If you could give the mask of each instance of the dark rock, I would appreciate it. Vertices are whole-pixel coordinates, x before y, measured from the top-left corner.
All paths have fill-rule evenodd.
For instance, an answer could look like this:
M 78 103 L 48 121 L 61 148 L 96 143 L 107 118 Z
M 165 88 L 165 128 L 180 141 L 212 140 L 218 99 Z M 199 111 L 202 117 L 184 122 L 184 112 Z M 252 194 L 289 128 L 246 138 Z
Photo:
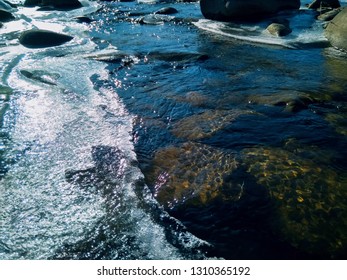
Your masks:
M 340 6 L 339 0 L 315 0 L 307 6 L 309 7 L 307 8 L 314 9 L 319 9 L 323 7 L 336 8 L 340 7 L 341 5 Z
M 79 23 L 86 23 L 88 24 L 92 22 L 93 20 L 90 18 L 86 16 L 78 16 L 80 17 L 76 17 L 75 20 Z
M 73 39 L 73 37 L 67 35 L 54 32 L 45 30 L 29 30 L 22 33 L 19 39 L 20 43 L 24 46 L 28 48 L 43 48 L 61 45 Z
M 27 7 L 33 7 L 38 6 L 42 7 L 47 6 L 51 6 L 55 8 L 56 9 L 74 9 L 82 7 L 82 4 L 77 0 L 27 0 L 24 2 L 24 6 Z
M 263 18 L 269 15 L 274 14 L 278 12 L 283 10 L 296 9 L 300 9 L 300 0 L 270 0 L 266 1 L 256 0 L 201 0 L 200 5 L 202 13 L 206 18 L 214 20 L 231 21 L 237 20 L 244 21 L 255 21 Z
M 163 8 L 155 12 L 155 14 L 164 14 L 166 15 L 178 13 L 178 12 L 175 8 L 171 7 L 167 7 Z
M 172 19 L 169 16 L 157 14 L 150 14 L 143 17 L 139 18 L 137 22 L 141 24 L 154 25 L 160 25 L 166 23 L 164 22 L 168 22 Z
M 347 31 L 347 8 L 344 8 L 343 10 L 330 21 L 325 30 L 325 35 L 328 39 L 330 41 L 331 45 L 337 48 L 342 49 L 347 52 L 347 35 L 346 37 Z
M 10 12 L 0 9 L 0 22 L 7 22 L 15 19 L 15 17 Z

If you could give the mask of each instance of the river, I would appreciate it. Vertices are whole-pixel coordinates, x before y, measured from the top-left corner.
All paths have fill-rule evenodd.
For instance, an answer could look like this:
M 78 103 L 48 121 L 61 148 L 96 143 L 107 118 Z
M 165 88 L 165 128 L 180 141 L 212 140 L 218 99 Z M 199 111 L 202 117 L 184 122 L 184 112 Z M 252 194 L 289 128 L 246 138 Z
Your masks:
M 104 2 L 83 0 L 83 8 L 70 11 L 38 11 L 34 8 L 19 7 L 14 21 L 5 24 L 0 31 L 0 259 L 206 259 L 210 258 L 243 259 L 337 259 L 347 257 L 347 220 L 346 123 L 347 55 L 330 47 L 323 35 L 323 27 L 303 5 L 300 13 L 284 14 L 290 19 L 293 33 L 284 38 L 275 38 L 263 31 L 268 21 L 253 24 L 227 24 L 204 20 L 197 2 L 154 1 Z M 33 27 L 52 30 L 72 35 L 74 39 L 65 45 L 43 49 L 28 49 L 17 43 L 20 32 Z M 176 8 L 178 13 L 170 15 L 152 15 L 154 11 L 168 6 Z M 86 15 L 93 21 L 89 24 L 77 22 L 76 17 Z

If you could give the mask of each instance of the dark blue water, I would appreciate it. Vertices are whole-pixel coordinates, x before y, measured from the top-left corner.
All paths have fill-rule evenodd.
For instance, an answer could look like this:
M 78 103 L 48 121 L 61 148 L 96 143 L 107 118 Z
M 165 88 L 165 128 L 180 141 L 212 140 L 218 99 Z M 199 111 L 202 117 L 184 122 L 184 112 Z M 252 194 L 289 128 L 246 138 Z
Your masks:
M 346 257 L 347 231 L 346 210 L 347 175 L 346 170 L 346 123 L 347 55 L 327 46 L 321 24 L 315 21 L 312 12 L 303 10 L 300 16 L 291 15 L 294 33 L 285 39 L 272 38 L 261 31 L 266 22 L 253 25 L 232 25 L 207 21 L 202 18 L 198 3 L 164 3 L 104 2 L 98 6 L 86 0 L 84 11 L 61 12 L 60 18 L 49 12 L 38 13 L 30 9 L 20 10 L 21 19 L 16 22 L 18 29 L 26 29 L 27 17 L 35 17 L 34 25 L 60 29 L 75 36 L 74 41 L 66 46 L 31 52 L 10 39 L 18 34 L 9 26 L 0 34 L 11 44 L 1 45 L 1 121 L 1 204 L 0 259 L 201 259 L 213 257 L 233 259 L 338 259 Z M 88 14 L 93 21 L 90 25 L 77 23 L 70 19 L 80 14 Z M 178 13 L 166 16 L 151 14 L 166 6 L 177 8 Z

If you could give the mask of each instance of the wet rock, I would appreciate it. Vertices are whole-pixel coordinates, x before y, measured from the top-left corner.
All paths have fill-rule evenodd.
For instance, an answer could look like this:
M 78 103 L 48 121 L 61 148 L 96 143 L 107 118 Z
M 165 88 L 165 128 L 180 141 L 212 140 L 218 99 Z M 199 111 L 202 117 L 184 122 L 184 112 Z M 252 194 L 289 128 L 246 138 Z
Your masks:
M 292 31 L 289 26 L 279 23 L 271 23 L 266 29 L 270 34 L 277 37 L 281 37 L 289 35 Z
M 275 94 L 265 95 L 253 95 L 248 98 L 248 102 L 258 104 L 275 106 L 284 107 L 285 111 L 292 112 L 298 112 L 302 110 L 307 109 L 310 104 L 317 102 L 315 98 L 306 93 L 293 91 L 286 92 L 288 91 L 279 92 Z
M 200 53 L 186 52 L 177 52 L 171 51 L 173 52 L 169 52 L 151 51 L 147 56 L 148 59 L 163 60 L 161 61 L 172 62 L 188 63 L 191 62 L 204 61 L 208 59 L 209 58 L 207 54 Z
M 78 16 L 80 17 L 76 17 L 75 20 L 79 23 L 86 23 L 88 24 L 92 22 L 93 21 L 90 17 L 84 16 Z
M 150 14 L 139 18 L 136 21 L 137 23 L 151 25 L 161 25 L 165 23 L 166 22 L 170 22 L 173 18 L 173 17 L 161 14 Z
M 321 14 L 317 17 L 318 20 L 325 21 L 329 21 L 333 19 L 341 10 L 342 9 L 338 8 L 336 9 L 330 10 Z
M 229 176 L 237 166 L 237 162 L 234 155 L 202 144 L 190 143 L 186 143 L 179 147 L 169 147 L 158 151 L 155 155 L 153 160 L 152 169 L 147 175 L 147 179 L 152 188 L 154 195 L 161 205 L 167 209 L 171 209 L 179 207 L 187 208 L 192 207 L 203 207 L 210 204 L 217 199 L 226 200 L 238 200 L 242 194 L 242 186 L 231 183 Z
M 7 22 L 15 19 L 15 17 L 10 12 L 0 9 L 0 22 Z
M 155 12 L 155 14 L 162 14 L 166 15 L 178 13 L 177 9 L 176 9 L 172 7 L 165 7 Z
M 52 85 L 57 85 L 57 79 L 61 76 L 58 74 L 54 74 L 50 73 L 40 70 L 34 70 L 30 71 L 26 70 L 20 70 L 20 73 L 24 76 L 32 80 L 38 81 L 45 84 Z
M 172 128 L 171 132 L 177 137 L 186 139 L 191 140 L 196 140 L 204 138 L 210 137 L 214 134 L 228 125 L 237 118 L 242 115 L 250 114 L 254 114 L 254 111 L 244 110 L 210 110 L 200 114 L 194 115 L 183 119 L 175 123 Z
M 192 104 L 190 105 L 201 107 L 208 102 L 208 97 L 204 96 L 202 93 L 194 91 L 190 91 L 192 92 L 187 92 L 184 96 L 180 96 L 174 95 L 172 98 L 176 100 L 178 102 L 182 102 Z
M 343 113 L 331 113 L 327 114 L 325 118 L 328 122 L 332 124 L 335 129 L 337 133 L 347 136 L 347 113 L 345 112 Z
M 347 35 L 346 37 L 347 31 L 347 8 L 344 8 L 343 10 L 330 21 L 325 30 L 325 35 L 331 44 L 333 46 L 337 48 L 342 49 L 347 52 Z
M 23 32 L 20 37 L 19 41 L 22 45 L 28 48 L 43 48 L 61 45 L 73 39 L 71 36 L 54 32 L 46 30 L 37 30 L 34 29 Z
M 292 9 L 300 9 L 300 0 L 273 0 L 269 1 L 253 0 L 227 0 L 229 1 L 221 0 L 201 0 L 200 5 L 202 13 L 206 18 L 214 20 L 231 21 L 237 20 L 246 21 L 252 21 L 260 19 L 276 13 L 283 10 Z
M 39 7 L 49 6 L 53 7 L 56 9 L 60 9 L 67 10 L 81 8 L 82 6 L 82 4 L 77 0 L 27 0 L 24 2 L 24 6 L 29 7 L 41 6 Z
M 14 9 L 15 7 L 16 9 L 16 5 L 13 4 L 7 1 L 0 0 L 0 9 L 8 12 L 12 12 Z
M 275 230 L 294 247 L 299 248 L 307 253 L 326 258 L 333 258 L 343 255 L 347 248 L 347 237 L 345 233 L 347 229 L 347 222 L 345 218 L 347 211 L 345 198 L 347 194 L 346 183 L 346 174 L 338 174 L 334 169 L 330 168 L 328 164 L 334 156 L 322 158 L 325 154 L 316 146 L 305 147 L 290 140 L 284 148 L 258 147 L 243 150 L 243 162 L 248 172 L 256 178 L 258 184 L 266 187 L 272 199 L 276 202 L 279 218 L 273 225 Z
M 315 0 L 309 4 L 308 7 L 308 8 L 313 9 L 319 9 L 323 7 L 325 8 L 327 7 L 332 8 L 336 8 L 340 7 L 340 5 L 339 0 Z

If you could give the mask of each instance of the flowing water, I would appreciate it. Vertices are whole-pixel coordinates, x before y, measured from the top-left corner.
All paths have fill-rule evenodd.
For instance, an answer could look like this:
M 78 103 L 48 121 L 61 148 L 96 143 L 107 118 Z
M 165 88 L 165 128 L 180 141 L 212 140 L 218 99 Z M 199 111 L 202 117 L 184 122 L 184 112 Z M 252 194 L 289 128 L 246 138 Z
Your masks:
M 225 24 L 203 19 L 197 2 L 153 1 L 116 2 L 82 1 L 84 8 L 69 11 L 39 11 L 35 8 L 17 8 L 15 21 L 4 24 L 0 32 L 0 259 L 200 259 L 213 258 L 244 259 L 343 258 L 347 256 L 347 220 L 346 123 L 347 55 L 330 47 L 323 35 L 322 23 L 315 20 L 313 12 L 302 7 L 300 13 L 285 13 L 280 16 L 290 19 L 293 32 L 285 39 L 272 37 L 264 31 L 269 21 L 252 24 Z M 19 33 L 33 27 L 61 32 L 74 36 L 73 40 L 61 46 L 42 49 L 27 49 L 18 43 Z M 170 15 L 152 14 L 158 9 L 169 6 L 176 8 L 178 13 Z M 77 22 L 76 17 L 86 15 L 93 21 L 89 24 Z

